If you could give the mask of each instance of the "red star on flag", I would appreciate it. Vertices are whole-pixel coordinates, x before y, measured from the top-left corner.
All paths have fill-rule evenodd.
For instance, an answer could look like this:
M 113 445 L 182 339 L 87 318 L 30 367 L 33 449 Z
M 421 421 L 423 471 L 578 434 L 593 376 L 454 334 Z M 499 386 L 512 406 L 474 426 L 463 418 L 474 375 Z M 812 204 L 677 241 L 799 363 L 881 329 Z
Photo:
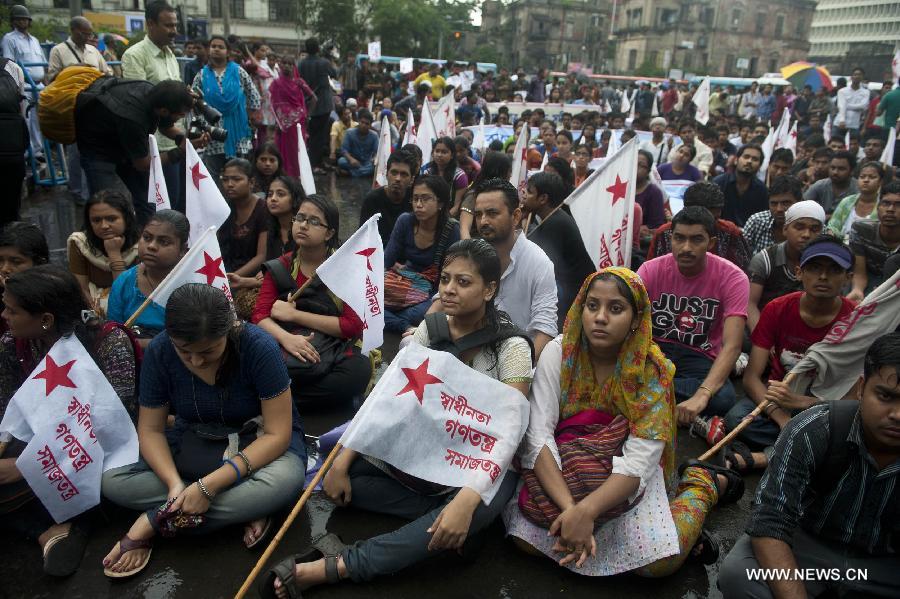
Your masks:
M 795 138 L 797 138 L 797 132 L 796 130 L 792 130 L 790 133 L 790 137 Z
M 369 271 L 373 271 L 371 264 L 370 258 L 375 251 L 374 247 L 370 248 L 367 248 L 363 250 L 356 252 L 357 255 L 365 256 L 367 263 L 367 268 Z
M 420 404 L 422 405 L 425 386 L 429 384 L 440 383 L 444 381 L 428 373 L 427 370 L 429 362 L 428 357 L 415 369 L 405 367 L 401 368 L 408 381 L 407 385 L 396 395 L 401 395 L 409 391 L 413 391 Z
M 206 252 L 204 250 L 204 266 L 197 270 L 196 273 L 206 276 L 208 285 L 212 285 L 217 278 L 225 278 L 225 275 L 221 268 L 222 258 L 221 256 L 214 259 Z
M 627 181 L 622 181 L 617 173 L 616 178 L 616 182 L 611 186 L 606 188 L 606 190 L 613 195 L 612 204 L 614 205 L 620 199 L 624 199 L 627 191 Z
M 200 172 L 200 163 L 199 161 L 191 167 L 191 174 L 194 186 L 199 192 L 199 185 L 200 181 L 208 177 Z
M 57 365 L 51 356 L 47 354 L 46 359 L 46 369 L 32 378 L 35 379 L 44 379 L 45 383 L 46 395 L 48 396 L 59 386 L 73 388 L 78 388 L 68 375 L 76 360 L 73 360 L 61 366 Z

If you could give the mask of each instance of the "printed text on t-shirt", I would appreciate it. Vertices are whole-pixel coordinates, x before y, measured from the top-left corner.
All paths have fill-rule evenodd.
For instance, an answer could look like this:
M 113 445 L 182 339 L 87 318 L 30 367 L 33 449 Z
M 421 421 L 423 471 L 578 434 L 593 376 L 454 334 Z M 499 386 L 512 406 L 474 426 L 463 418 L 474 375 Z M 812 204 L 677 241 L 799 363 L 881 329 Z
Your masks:
M 714 298 L 707 298 L 694 296 L 688 297 L 678 296 L 668 293 L 662 293 L 658 299 L 652 303 L 652 321 L 654 337 L 662 339 L 668 339 L 706 351 L 713 349 L 709 341 L 710 332 L 715 323 L 719 309 L 720 301 Z

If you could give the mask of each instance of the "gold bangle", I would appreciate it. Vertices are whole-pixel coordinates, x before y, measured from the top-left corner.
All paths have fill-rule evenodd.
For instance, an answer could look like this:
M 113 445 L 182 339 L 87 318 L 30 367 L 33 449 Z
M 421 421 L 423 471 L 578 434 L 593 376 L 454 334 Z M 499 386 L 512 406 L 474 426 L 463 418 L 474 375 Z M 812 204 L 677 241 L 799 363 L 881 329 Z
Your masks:
M 709 387 L 704 385 L 700 385 L 698 388 L 698 390 L 700 389 L 704 389 L 708 391 L 711 397 L 715 394 L 714 393 Z

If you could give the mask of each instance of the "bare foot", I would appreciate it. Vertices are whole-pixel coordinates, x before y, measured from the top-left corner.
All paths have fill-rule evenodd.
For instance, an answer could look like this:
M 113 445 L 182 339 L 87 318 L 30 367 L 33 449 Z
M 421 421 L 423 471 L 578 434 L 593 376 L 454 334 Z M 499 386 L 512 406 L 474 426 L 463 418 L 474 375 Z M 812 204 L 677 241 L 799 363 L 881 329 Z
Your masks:
M 103 560 L 104 567 L 114 572 L 125 572 L 133 569 L 143 562 L 146 558 L 150 550 L 146 548 L 135 549 L 120 555 L 120 549 L 118 541 L 111 551 Z M 129 530 L 127 534 L 130 538 L 136 541 L 152 538 L 155 534 L 153 529 L 146 514 L 141 514 Z
M 263 531 L 267 522 L 267 518 L 264 518 L 256 520 L 250 522 L 245 526 L 243 540 L 244 544 L 248 547 L 259 539 L 263 535 Z
M 54 524 L 38 537 L 38 541 L 42 549 L 51 538 L 60 534 L 68 533 L 71 528 L 71 523 L 68 522 L 60 524 Z

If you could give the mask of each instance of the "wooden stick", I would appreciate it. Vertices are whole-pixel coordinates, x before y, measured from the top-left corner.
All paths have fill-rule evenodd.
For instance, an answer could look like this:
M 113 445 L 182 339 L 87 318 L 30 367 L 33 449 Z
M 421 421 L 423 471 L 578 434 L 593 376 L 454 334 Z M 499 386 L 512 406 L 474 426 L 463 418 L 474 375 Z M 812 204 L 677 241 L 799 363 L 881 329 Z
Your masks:
M 130 328 L 143 311 L 148 307 L 152 300 L 154 294 L 151 293 L 144 301 L 134 313 L 128 318 L 124 324 L 125 328 Z
M 709 459 L 717 453 L 744 429 L 748 426 L 751 421 L 767 407 L 773 403 L 769 401 L 764 401 L 755 408 L 751 413 L 744 417 L 740 423 L 733 429 L 719 442 L 698 458 L 701 462 Z
M 307 281 L 302 284 L 297 290 L 290 294 L 287 300 L 290 303 L 294 303 L 301 293 L 312 281 L 314 276 L 307 279 Z
M 9 443 L 5 441 L 1 442 L 0 443 L 0 457 L 1 459 Z
M 329 469 L 342 448 L 341 444 L 337 443 L 325 460 L 311 482 L 304 491 L 285 521 L 236 594 L 234 599 L 242 599 L 292 524 L 325 474 Z

